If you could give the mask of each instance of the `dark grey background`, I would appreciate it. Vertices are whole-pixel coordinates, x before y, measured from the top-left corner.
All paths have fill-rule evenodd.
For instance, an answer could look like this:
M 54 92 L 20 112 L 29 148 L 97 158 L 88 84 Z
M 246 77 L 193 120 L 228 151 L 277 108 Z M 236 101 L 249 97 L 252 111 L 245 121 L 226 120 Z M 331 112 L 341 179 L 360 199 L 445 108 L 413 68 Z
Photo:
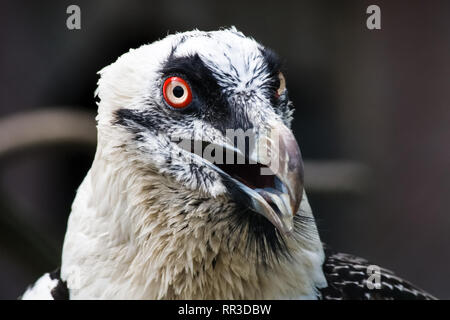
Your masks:
M 48 2 L 2 1 L 0 7 L 0 119 L 18 112 L 69 106 L 94 113 L 96 109 L 93 96 L 97 79 L 96 72 L 130 49 L 161 38 L 169 32 L 189 30 L 195 28 L 210 30 L 232 25 L 276 51 L 283 57 L 290 95 L 296 106 L 294 130 L 307 161 L 353 161 L 370 169 L 367 187 L 357 192 L 313 192 L 310 197 L 323 240 L 338 250 L 360 255 L 388 268 L 441 298 L 450 298 L 450 235 L 450 194 L 450 2 L 446 1 L 263 1 L 248 2 L 231 0 L 223 1 L 104 1 L 62 1 Z M 32 152 L 2 159 L 0 166 L 0 298 L 14 299 L 42 273 L 57 267 L 68 214 L 76 189 L 90 166 L 95 149 L 76 146 L 60 146 L 56 148 L 38 148 Z M 382 12 L 382 31 L 369 31 L 366 27 L 366 9 L 369 4 L 379 4 Z M 66 27 L 66 9 L 69 4 L 77 4 L 81 7 L 82 30 L 69 32 Z

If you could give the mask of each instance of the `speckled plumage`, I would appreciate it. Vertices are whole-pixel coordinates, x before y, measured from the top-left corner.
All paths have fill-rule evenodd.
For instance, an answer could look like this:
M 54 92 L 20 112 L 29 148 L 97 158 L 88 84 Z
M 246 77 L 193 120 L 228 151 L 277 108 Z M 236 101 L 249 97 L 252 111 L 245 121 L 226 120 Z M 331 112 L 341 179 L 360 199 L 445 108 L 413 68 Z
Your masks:
M 367 270 L 371 263 L 364 259 L 347 254 L 340 253 L 336 253 L 329 251 L 326 258 L 323 269 L 329 285 L 321 290 L 322 299 L 327 300 L 434 300 L 436 298 L 395 275 L 392 271 L 380 267 L 380 282 L 378 288 L 370 289 L 367 284 L 369 276 Z

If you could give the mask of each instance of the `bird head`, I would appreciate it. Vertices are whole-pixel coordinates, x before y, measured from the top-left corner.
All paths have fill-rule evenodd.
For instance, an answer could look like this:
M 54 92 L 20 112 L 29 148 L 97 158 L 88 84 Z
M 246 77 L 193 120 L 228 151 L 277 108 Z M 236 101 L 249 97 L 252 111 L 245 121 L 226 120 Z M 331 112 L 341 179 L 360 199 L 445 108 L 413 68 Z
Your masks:
M 180 190 L 189 191 L 206 199 L 232 204 L 240 216 L 263 217 L 257 221 L 271 227 L 278 234 L 289 236 L 294 230 L 294 219 L 303 198 L 303 165 L 299 147 L 290 128 L 293 107 L 288 97 L 285 78 L 277 54 L 233 28 L 211 32 L 194 31 L 170 35 L 162 40 L 130 51 L 119 58 L 116 62 L 102 70 L 97 94 L 100 99 L 98 120 L 99 144 L 127 152 L 129 165 L 136 161 L 161 177 L 160 181 Z
M 77 192 L 67 230 L 63 253 L 63 275 L 67 276 L 68 265 L 85 269 L 83 283 L 96 291 L 95 280 L 104 277 L 117 284 L 99 296 L 120 296 L 131 291 L 118 289 L 124 286 L 133 287 L 133 297 L 162 298 L 234 298 L 315 297 L 316 289 L 326 283 L 322 273 L 323 249 L 303 187 L 303 167 L 300 149 L 290 128 L 293 106 L 289 98 L 279 59 L 273 52 L 234 28 L 209 32 L 193 31 L 170 35 L 159 41 L 130 50 L 101 71 L 96 94 L 98 98 L 98 146 L 91 169 Z M 93 267 L 103 275 L 90 273 Z

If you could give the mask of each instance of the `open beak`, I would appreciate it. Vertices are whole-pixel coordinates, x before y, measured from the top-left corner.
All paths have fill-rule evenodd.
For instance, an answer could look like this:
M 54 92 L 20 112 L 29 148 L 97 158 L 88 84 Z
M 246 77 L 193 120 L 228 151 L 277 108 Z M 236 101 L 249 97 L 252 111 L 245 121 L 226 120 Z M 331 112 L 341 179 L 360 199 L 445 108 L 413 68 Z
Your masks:
M 203 162 L 218 173 L 232 198 L 236 203 L 267 218 L 281 233 L 288 235 L 293 231 L 293 219 L 299 208 L 303 193 L 303 164 L 299 147 L 292 132 L 281 122 L 270 123 L 267 130 L 251 139 L 247 145 L 238 147 L 229 145 L 216 146 L 227 155 L 221 158 L 225 161 L 215 161 L 203 157 Z M 202 142 L 204 149 L 206 143 Z
M 293 134 L 284 124 L 278 122 L 270 125 L 269 130 L 255 139 L 255 148 L 251 151 L 251 145 L 248 159 L 251 164 L 217 165 L 225 184 L 233 199 L 238 203 L 265 217 L 278 229 L 285 234 L 290 234 L 293 230 L 293 219 L 299 208 L 303 192 L 303 163 L 299 147 Z

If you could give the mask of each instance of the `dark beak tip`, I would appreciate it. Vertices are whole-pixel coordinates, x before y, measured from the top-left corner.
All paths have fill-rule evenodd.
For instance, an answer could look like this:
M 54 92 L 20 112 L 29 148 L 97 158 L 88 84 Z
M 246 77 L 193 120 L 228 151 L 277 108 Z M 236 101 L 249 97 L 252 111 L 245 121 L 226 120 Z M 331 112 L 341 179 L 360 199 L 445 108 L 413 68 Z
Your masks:
M 260 184 L 246 183 L 246 179 L 239 179 L 243 173 L 238 174 L 230 169 L 226 170 L 220 166 L 216 166 L 217 170 L 221 173 L 222 179 L 234 200 L 244 205 L 253 211 L 265 216 L 282 234 L 288 236 L 294 234 L 294 218 L 300 207 L 303 194 L 303 163 L 299 146 L 291 130 L 281 123 L 274 124 L 272 132 L 275 133 L 279 143 L 277 148 L 268 149 L 273 151 L 272 155 L 278 156 L 275 162 L 271 162 L 267 167 L 277 179 L 273 187 L 269 187 L 265 184 Z M 258 159 L 268 159 L 266 154 L 257 154 Z M 264 137 L 261 141 L 275 141 L 275 139 Z M 262 148 L 257 150 L 265 151 L 267 149 Z M 234 173 L 230 175 L 229 172 Z

